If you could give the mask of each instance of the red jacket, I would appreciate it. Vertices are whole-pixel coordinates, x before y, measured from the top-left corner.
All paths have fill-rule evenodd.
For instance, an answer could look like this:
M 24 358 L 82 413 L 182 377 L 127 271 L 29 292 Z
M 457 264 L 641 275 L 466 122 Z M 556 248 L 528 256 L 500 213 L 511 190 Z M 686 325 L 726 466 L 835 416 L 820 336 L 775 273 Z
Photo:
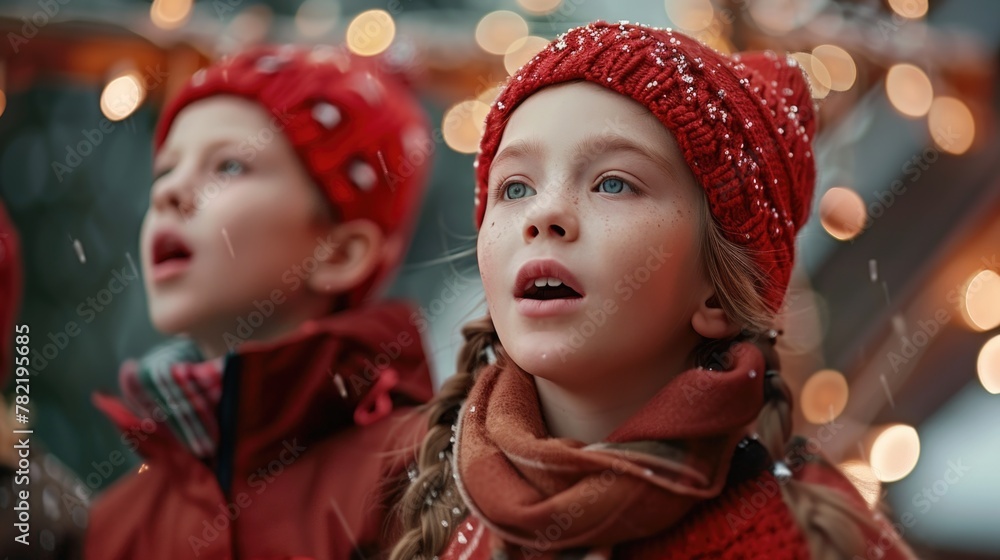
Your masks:
M 139 559 L 344 559 L 369 556 L 380 546 L 385 520 L 386 481 L 402 473 L 410 459 L 398 449 L 417 447 L 424 422 L 411 421 L 408 407 L 427 401 L 433 390 L 419 334 L 409 320 L 413 311 L 403 304 L 381 304 L 306 323 L 293 334 L 271 343 L 248 342 L 224 358 L 222 399 L 219 406 L 220 442 L 215 459 L 203 462 L 181 445 L 166 426 L 146 418 L 145 423 L 118 399 L 97 395 L 94 401 L 123 432 L 122 441 L 135 441 L 147 468 L 113 484 L 93 505 L 84 556 L 93 560 Z M 342 387 L 332 381 L 335 372 L 345 381 Z M 377 368 L 387 363 L 395 373 Z M 219 482 L 231 481 L 226 492 Z
M 679 525 L 663 533 L 648 538 L 621 544 L 590 557 L 587 550 L 576 554 L 566 551 L 559 558 L 569 560 L 589 560 L 609 557 L 614 560 L 809 560 L 810 554 L 806 538 L 780 494 L 778 483 L 768 470 L 755 476 L 729 485 L 720 496 L 699 505 L 686 516 Z M 441 560 L 494 560 L 499 557 L 525 560 L 549 558 L 545 531 L 559 532 L 558 519 L 550 527 L 541 527 L 533 547 L 521 547 L 503 543 L 478 519 L 472 516 L 459 524 L 447 548 L 440 556 Z M 908 549 L 889 525 L 883 524 L 882 535 L 868 530 L 865 535 L 865 557 L 887 560 L 909 560 Z M 797 479 L 837 489 L 859 508 L 867 507 L 853 485 L 836 470 L 811 465 L 795 471 Z M 495 550 L 506 547 L 507 555 L 497 555 Z

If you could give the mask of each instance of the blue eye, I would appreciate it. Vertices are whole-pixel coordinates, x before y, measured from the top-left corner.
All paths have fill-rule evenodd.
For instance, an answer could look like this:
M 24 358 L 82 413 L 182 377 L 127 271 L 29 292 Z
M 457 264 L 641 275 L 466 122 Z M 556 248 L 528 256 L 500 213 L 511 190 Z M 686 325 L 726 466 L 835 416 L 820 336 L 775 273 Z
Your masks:
M 502 187 L 504 199 L 513 200 L 523 198 L 535 194 L 535 190 L 521 182 L 512 182 Z
M 238 175 L 245 171 L 245 166 L 239 161 L 231 159 L 227 159 L 220 164 L 218 171 L 223 174 L 230 175 Z
M 609 177 L 602 180 L 598 187 L 598 191 L 613 194 L 617 194 L 623 192 L 627 186 L 631 191 L 631 187 L 621 179 L 616 177 Z

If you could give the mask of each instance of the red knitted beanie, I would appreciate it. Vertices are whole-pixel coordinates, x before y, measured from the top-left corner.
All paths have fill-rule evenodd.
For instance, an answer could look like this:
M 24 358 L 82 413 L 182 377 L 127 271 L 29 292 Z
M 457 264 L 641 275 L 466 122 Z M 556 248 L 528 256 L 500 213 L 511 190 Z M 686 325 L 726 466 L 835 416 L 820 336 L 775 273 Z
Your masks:
M 359 303 L 394 273 L 408 246 L 425 187 L 434 148 L 425 114 L 407 85 L 381 69 L 375 60 L 352 56 L 345 48 L 285 45 L 256 47 L 195 73 L 165 107 L 155 132 L 154 151 L 159 151 L 176 117 L 185 106 L 210 96 L 225 94 L 239 96 L 258 103 L 273 115 L 313 180 L 331 203 L 339 220 L 370 219 L 381 227 L 387 239 L 387 250 L 378 272 L 349 294 L 351 305 Z
M 814 107 L 806 78 L 794 59 L 781 57 L 769 51 L 726 56 L 678 32 L 630 24 L 596 22 L 561 35 L 509 79 L 488 114 L 477 160 L 476 225 L 480 227 L 485 211 L 489 170 L 510 115 L 523 100 L 546 86 L 577 80 L 590 81 L 635 100 L 648 108 L 673 135 L 692 174 L 705 191 L 711 213 L 728 239 L 744 248 L 771 281 L 760 289 L 772 311 L 777 311 L 783 301 L 793 264 L 795 235 L 808 219 L 815 180 L 815 166 L 810 142 L 815 130 Z

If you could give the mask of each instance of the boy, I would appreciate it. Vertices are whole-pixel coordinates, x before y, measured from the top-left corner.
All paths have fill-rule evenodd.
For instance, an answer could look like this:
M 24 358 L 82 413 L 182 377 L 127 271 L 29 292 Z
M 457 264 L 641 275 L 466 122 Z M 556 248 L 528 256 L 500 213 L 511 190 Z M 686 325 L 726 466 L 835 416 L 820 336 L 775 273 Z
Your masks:
M 431 384 L 418 330 L 408 321 L 413 309 L 401 303 L 366 303 L 395 271 L 405 251 L 429 167 L 429 134 L 422 110 L 402 86 L 371 63 L 335 48 L 259 47 L 194 74 L 164 110 L 154 139 L 154 182 L 141 236 L 142 265 L 151 319 L 158 331 L 184 337 L 121 369 L 122 401 L 98 395 L 94 401 L 122 430 L 122 443 L 143 456 L 145 467 L 111 487 L 94 505 L 85 549 L 88 558 L 341 558 L 371 554 L 385 523 L 379 484 L 388 470 L 403 468 L 391 450 L 402 444 L 405 407 L 422 403 L 431 396 Z

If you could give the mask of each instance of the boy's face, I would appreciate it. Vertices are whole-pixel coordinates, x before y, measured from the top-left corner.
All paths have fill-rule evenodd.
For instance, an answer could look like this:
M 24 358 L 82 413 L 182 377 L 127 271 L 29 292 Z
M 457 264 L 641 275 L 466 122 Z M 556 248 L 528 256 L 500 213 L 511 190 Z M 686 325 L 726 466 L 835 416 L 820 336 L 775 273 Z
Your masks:
M 478 254 L 489 310 L 505 350 L 525 371 L 557 383 L 587 383 L 570 377 L 592 372 L 620 371 L 625 383 L 628 373 L 654 364 L 677 363 L 677 350 L 697 339 L 691 324 L 692 315 L 709 286 L 700 254 L 702 195 L 670 134 L 645 107 L 628 98 L 590 83 L 573 83 L 544 89 L 528 98 L 515 110 L 505 130 L 489 174 L 489 195 L 484 222 L 478 237 Z M 571 287 L 535 288 L 538 276 L 558 278 Z
M 254 339 L 287 329 L 283 323 L 316 305 L 316 296 L 303 281 L 332 224 L 323 199 L 281 131 L 282 123 L 254 102 L 231 96 L 214 96 L 191 104 L 180 112 L 154 161 L 154 181 L 141 235 L 142 265 L 151 321 L 163 333 L 191 335 L 204 349 L 225 347 L 223 337 L 226 332 L 245 339 L 249 327 Z

